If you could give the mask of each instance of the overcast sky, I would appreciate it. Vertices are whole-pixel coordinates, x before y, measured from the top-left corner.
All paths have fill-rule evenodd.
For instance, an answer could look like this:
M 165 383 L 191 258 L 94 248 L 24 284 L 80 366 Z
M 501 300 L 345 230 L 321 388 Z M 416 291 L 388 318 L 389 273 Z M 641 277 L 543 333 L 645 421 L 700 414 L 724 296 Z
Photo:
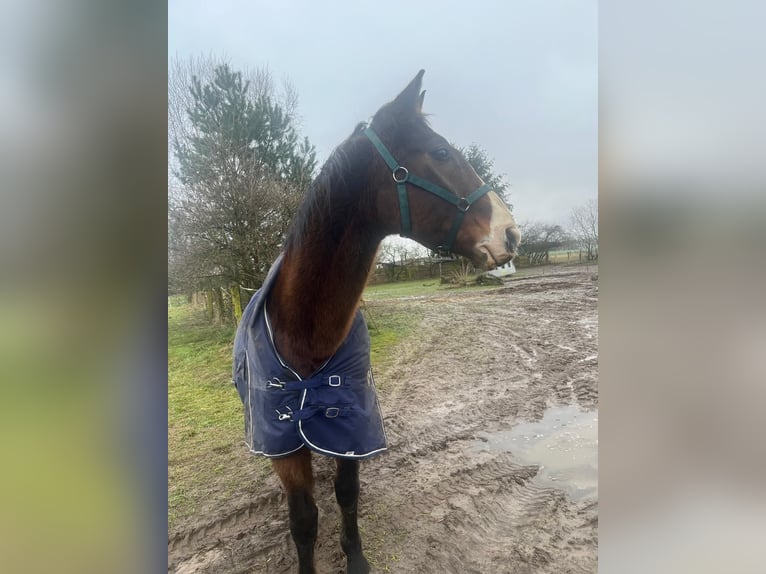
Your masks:
M 384 103 L 392 99 L 422 67 L 426 70 L 423 85 L 427 92 L 424 107 L 433 128 L 458 146 L 478 142 L 496 161 L 495 167 L 511 184 L 511 199 L 517 221 L 540 220 L 566 224 L 571 208 L 597 196 L 597 4 L 596 0 L 498 1 L 309 1 L 229 1 L 169 0 L 169 57 L 211 54 L 226 57 L 235 68 L 269 66 L 276 79 L 287 77 L 298 90 L 303 132 L 317 148 L 320 164 L 334 147 L 347 137 L 357 122 L 368 119 Z

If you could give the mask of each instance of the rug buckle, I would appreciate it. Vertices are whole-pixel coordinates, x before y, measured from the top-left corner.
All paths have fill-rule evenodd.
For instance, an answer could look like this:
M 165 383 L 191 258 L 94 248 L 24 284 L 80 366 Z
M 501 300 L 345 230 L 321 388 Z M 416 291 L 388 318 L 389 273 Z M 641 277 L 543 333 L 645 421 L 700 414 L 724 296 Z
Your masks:
M 285 387 L 285 383 L 281 381 L 277 378 L 276 377 L 272 380 L 273 379 L 269 379 L 267 382 L 267 387 L 271 388 L 275 388 L 284 389 Z
M 285 406 L 288 412 L 284 413 L 281 412 L 277 409 L 275 409 L 275 413 L 276 412 L 278 416 L 278 420 L 281 421 L 292 420 L 292 410 L 289 406 Z

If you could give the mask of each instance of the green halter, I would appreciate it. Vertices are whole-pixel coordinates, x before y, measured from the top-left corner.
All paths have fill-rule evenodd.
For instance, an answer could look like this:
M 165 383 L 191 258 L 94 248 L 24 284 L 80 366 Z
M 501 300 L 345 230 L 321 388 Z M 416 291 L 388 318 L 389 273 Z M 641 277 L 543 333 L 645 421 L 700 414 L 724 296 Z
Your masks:
M 401 219 L 401 229 L 400 234 L 405 237 L 409 237 L 411 233 L 411 219 L 406 184 L 410 183 L 427 191 L 457 207 L 457 212 L 451 228 L 445 245 L 440 247 L 447 251 L 451 251 L 459 229 L 466 213 L 473 203 L 491 190 L 488 184 L 483 185 L 466 197 L 459 197 L 444 188 L 412 174 L 403 166 L 399 165 L 392 155 L 372 129 L 368 127 L 364 132 L 376 148 L 392 172 L 393 181 L 396 181 Z

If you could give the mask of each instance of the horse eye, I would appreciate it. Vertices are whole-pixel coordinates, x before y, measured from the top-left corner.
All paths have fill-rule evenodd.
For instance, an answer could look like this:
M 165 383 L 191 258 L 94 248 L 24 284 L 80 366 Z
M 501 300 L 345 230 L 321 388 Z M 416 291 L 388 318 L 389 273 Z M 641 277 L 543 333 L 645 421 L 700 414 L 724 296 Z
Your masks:
M 435 160 L 444 161 L 449 158 L 449 151 L 445 148 L 438 148 L 430 152 L 432 156 Z

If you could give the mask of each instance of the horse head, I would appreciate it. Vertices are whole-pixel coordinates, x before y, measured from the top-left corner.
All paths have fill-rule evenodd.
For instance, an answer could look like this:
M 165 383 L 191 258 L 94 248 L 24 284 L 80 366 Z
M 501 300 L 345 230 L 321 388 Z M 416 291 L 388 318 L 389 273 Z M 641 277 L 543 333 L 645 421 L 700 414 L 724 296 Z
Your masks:
M 387 234 L 398 233 L 411 238 L 433 250 L 447 250 L 469 258 L 477 268 L 492 268 L 503 265 L 513 258 L 520 240 L 520 233 L 511 212 L 495 191 L 488 188 L 459 151 L 430 127 L 422 111 L 425 92 L 421 88 L 423 73 L 422 69 L 403 91 L 392 101 L 384 105 L 374 116 L 365 134 L 377 149 L 374 189 L 379 190 L 374 205 Z

